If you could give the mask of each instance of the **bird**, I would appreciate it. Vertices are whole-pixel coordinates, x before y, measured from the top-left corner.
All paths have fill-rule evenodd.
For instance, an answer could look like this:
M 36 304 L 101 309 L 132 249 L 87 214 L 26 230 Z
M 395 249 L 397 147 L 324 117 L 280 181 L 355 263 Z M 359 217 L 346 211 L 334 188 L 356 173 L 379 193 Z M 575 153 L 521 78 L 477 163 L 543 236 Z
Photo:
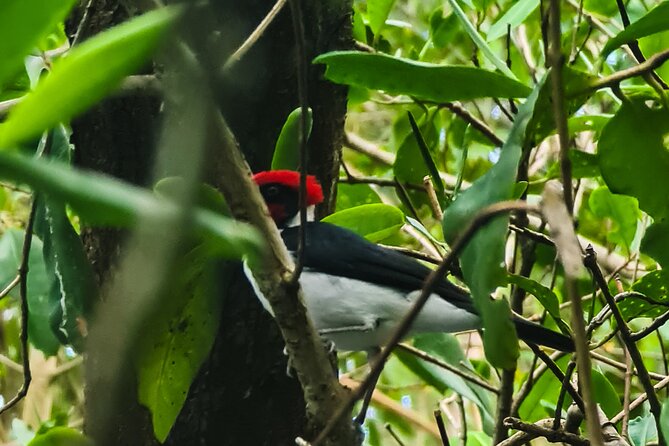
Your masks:
M 429 267 L 404 254 L 368 241 L 351 230 L 324 222 L 314 221 L 314 208 L 323 201 L 323 189 L 315 176 L 307 175 L 306 180 L 306 198 L 308 221 L 304 228 L 306 239 L 303 255 L 303 269 L 299 279 L 308 313 L 320 335 L 333 343 L 338 350 L 374 352 L 386 344 L 401 320 L 421 293 L 426 278 L 432 271 Z M 481 318 L 469 293 L 442 276 L 437 282 L 424 307 L 412 324 L 409 336 L 421 333 L 459 332 L 482 329 Z M 288 250 L 295 257 L 298 248 L 299 232 L 299 195 L 300 173 L 289 170 L 271 170 L 256 173 L 253 177 Z M 574 352 L 574 343 L 570 337 L 527 320 L 513 313 L 512 318 L 519 338 L 527 342 L 567 352 Z M 246 273 L 256 294 L 266 309 L 272 314 L 271 307 L 258 287 L 249 269 L 245 266 Z

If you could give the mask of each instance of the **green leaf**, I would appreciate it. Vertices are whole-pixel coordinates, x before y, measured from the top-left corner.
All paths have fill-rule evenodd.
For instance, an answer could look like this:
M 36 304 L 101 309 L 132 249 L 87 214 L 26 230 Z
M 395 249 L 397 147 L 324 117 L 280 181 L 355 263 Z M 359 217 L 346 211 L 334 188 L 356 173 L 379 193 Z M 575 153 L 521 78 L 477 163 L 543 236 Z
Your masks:
M 612 51 L 621 46 L 637 39 L 664 31 L 669 30 L 669 2 L 665 1 L 655 7 L 642 17 L 630 25 L 607 42 L 601 54 L 601 58 L 606 58 Z
M 534 384 L 529 394 L 521 404 L 519 408 L 519 416 L 528 422 L 534 422 L 547 417 L 551 417 L 555 415 L 555 409 L 559 392 L 563 384 L 551 373 L 544 373 Z M 569 357 L 562 357 L 555 362 L 564 373 L 566 366 L 569 361 Z M 563 407 L 565 410 L 571 402 L 571 398 L 567 393 Z M 547 409 L 549 407 L 554 410 Z
M 520 0 L 512 4 L 512 5 L 501 18 L 500 18 L 489 28 L 487 35 L 487 41 L 490 42 L 507 34 L 507 25 L 510 25 L 512 30 L 513 29 L 520 25 L 539 5 L 539 0 Z
M 597 395 L 597 403 L 609 418 L 613 417 L 622 410 L 622 406 L 619 395 L 612 384 L 606 376 L 597 369 L 591 369 L 593 395 Z
M 652 441 L 657 439 L 657 430 L 654 417 L 646 410 L 643 416 L 639 416 L 630 420 L 628 430 L 629 438 L 633 446 L 645 446 Z
M 569 150 L 569 158 L 572 162 L 572 177 L 576 179 L 581 178 L 591 178 L 600 176 L 601 174 L 599 167 L 599 159 L 597 155 L 577 150 Z M 546 176 L 548 179 L 553 178 L 560 178 L 561 174 L 560 167 L 560 162 L 555 162 L 547 171 Z
M 627 322 L 637 317 L 647 317 L 652 318 L 657 317 L 669 309 L 669 270 L 656 270 L 647 274 L 633 284 L 632 290 L 642 294 L 639 296 L 634 295 L 627 297 L 619 303 L 619 310 Z
M 467 33 L 476 45 L 490 62 L 502 73 L 510 79 L 517 80 L 517 78 L 507 66 L 505 62 L 496 55 L 488 45 L 476 28 L 471 22 L 456 0 L 448 0 L 451 7 L 465 29 Z
M 41 434 L 38 433 L 28 444 L 28 446 L 94 446 L 94 442 L 78 431 L 68 427 L 60 426 L 56 426 Z
M 370 27 L 374 35 L 377 36 L 379 32 L 383 27 L 396 0 L 367 0 L 367 14 Z
M 36 348 L 40 350 L 47 356 L 52 356 L 56 354 L 60 345 L 51 328 L 51 316 L 56 304 L 50 300 L 49 296 L 51 283 L 51 279 L 46 270 L 42 252 L 43 247 L 40 238 L 33 237 L 30 252 L 28 276 L 28 306 L 30 315 L 28 329 L 29 341 Z M 0 287 L 4 287 L 10 283 L 16 275 L 22 258 L 22 249 L 25 235 L 25 231 L 14 228 L 8 228 L 0 239 Z M 11 296 L 19 298 L 19 287 L 12 289 Z
M 642 102 L 633 101 L 624 104 L 604 128 L 598 146 L 598 152 L 602 176 L 610 190 L 615 193 L 633 196 L 638 199 L 640 208 L 657 220 L 666 216 L 669 209 L 669 171 L 669 153 L 666 147 L 666 136 L 669 131 L 669 111 L 663 108 L 649 108 Z
M 98 292 L 92 269 L 87 259 L 81 239 L 72 226 L 66 212 L 65 204 L 48 196 L 38 195 L 35 221 L 34 232 L 43 242 L 43 253 L 46 270 L 51 282 L 49 300 L 53 310 L 51 317 L 51 326 L 55 334 L 63 344 L 70 344 L 80 351 L 83 349 L 83 339 L 80 329 L 81 321 L 90 316 L 89 312 Z M 71 147 L 69 143 L 69 132 L 61 125 L 51 132 L 51 145 L 45 153 L 49 158 L 66 162 L 70 161 Z
M 606 231 L 606 237 L 609 242 L 623 247 L 625 253 L 628 254 L 632 251 L 632 245 L 637 229 L 637 222 L 642 216 L 641 212 L 638 207 L 638 202 L 636 198 L 624 195 L 612 194 L 606 185 L 593 190 L 589 198 L 589 207 L 596 217 L 609 219 L 612 223 L 612 227 Z
M 545 82 L 541 88 L 533 114 L 529 124 L 525 140 L 525 146 L 534 146 L 546 137 L 555 132 L 555 119 L 553 113 L 552 102 L 552 89 L 551 82 Z M 591 93 L 580 93 L 578 92 L 588 91 L 588 87 L 596 77 L 584 72 L 565 66 L 563 69 L 563 82 L 566 99 L 567 116 L 574 114 L 586 101 L 589 97 Z
M 488 446 L 492 444 L 492 438 L 484 432 L 480 431 L 475 431 L 473 432 L 468 432 L 466 442 L 466 446 Z
M 584 115 L 571 117 L 568 121 L 568 130 L 570 135 L 575 135 L 581 132 L 588 131 L 595 132 L 596 137 L 598 138 L 603 128 L 608 122 L 613 115 L 607 114 L 600 114 L 596 115 Z
M 50 0 L 4 0 L 2 4 L 2 14 L 0 14 L 0 61 L 0 86 L 23 66 L 24 58 L 38 43 L 44 36 L 66 18 L 75 1 L 71 0 L 54 1 Z
M 130 227 L 141 217 L 156 219 L 163 219 L 178 212 L 176 205 L 170 201 L 160 199 L 154 194 L 146 190 L 104 175 L 79 171 L 61 163 L 52 162 L 26 157 L 16 153 L 0 152 L 0 177 L 20 183 L 28 184 L 32 189 L 47 193 L 51 197 L 71 205 L 78 215 L 92 225 Z M 238 258 L 245 254 L 258 256 L 263 244 L 255 229 L 250 226 L 216 214 L 208 210 L 196 209 L 193 213 L 193 227 L 199 235 L 203 236 L 218 255 Z
M 81 321 L 87 317 L 98 292 L 92 269 L 85 254 L 84 248 L 80 238 L 73 228 L 66 214 L 65 204 L 47 197 L 39 196 L 35 224 L 35 233 L 43 240 L 43 255 L 48 276 L 51 280 L 49 298 L 53 311 L 51 318 L 51 326 L 61 343 L 73 345 L 77 350 L 82 351 L 84 342 L 80 328 Z
M 424 159 L 421 149 L 413 131 L 409 131 L 403 139 L 402 139 L 396 154 L 395 162 L 393 166 L 393 172 L 398 181 L 416 184 L 422 184 L 423 178 L 431 173 Z M 420 130 L 421 136 L 431 144 L 437 141 L 437 131 L 430 113 L 425 113 L 418 121 L 417 126 Z
M 27 95 L 17 106 L 12 109 L 5 123 L 0 126 L 0 149 L 6 149 L 37 135 L 61 122 L 66 122 L 100 100 L 117 86 L 123 78 L 138 69 L 151 55 L 163 38 L 179 14 L 180 8 L 166 7 L 145 14 L 97 35 L 70 51 L 68 55 L 54 63 L 52 72 L 39 83 L 33 92 Z
M 641 243 L 640 249 L 644 253 L 650 256 L 666 269 L 669 267 L 669 222 L 666 220 L 657 221 L 647 228 Z
M 378 203 L 358 206 L 340 211 L 325 217 L 322 221 L 340 226 L 351 230 L 361 236 L 372 242 L 378 242 L 397 233 L 404 223 L 404 215 L 398 208 L 386 204 Z
M 199 246 L 184 256 L 175 268 L 172 281 L 165 289 L 169 290 L 167 295 L 162 299 L 163 305 L 147 324 L 139 343 L 136 354 L 136 364 L 138 379 L 138 398 L 151 412 L 155 436 L 161 443 L 165 440 L 179 413 L 188 393 L 189 388 L 201 365 L 208 355 L 218 331 L 222 301 L 215 289 L 216 274 L 221 272 L 207 259 L 207 250 Z
M 460 259 L 465 282 L 469 287 L 477 307 L 482 315 L 485 334 L 484 345 L 487 359 L 496 367 L 513 368 L 519 353 L 515 329 L 511 321 L 510 309 L 507 300 L 491 300 L 490 295 L 497 287 L 505 282 L 504 258 L 506 235 L 508 227 L 509 215 L 497 216 L 474 235 L 463 250 Z M 444 213 L 443 226 L 445 239 L 452 243 L 477 212 L 491 204 L 512 198 L 526 128 L 531 116 L 541 87 L 541 82 L 520 108 L 508 138 L 502 149 L 499 161 L 483 176 L 473 183 L 471 187 L 460 194 Z
M 300 163 L 300 124 L 302 116 L 301 107 L 298 107 L 290 113 L 283 126 L 276 143 L 271 166 L 272 170 L 278 170 L 282 169 L 293 170 L 298 170 Z M 307 119 L 308 125 L 307 132 L 310 136 L 314 117 L 312 111 L 309 107 Z
M 231 213 L 222 193 L 213 187 L 204 183 L 197 184 L 197 190 L 195 198 L 195 205 L 201 208 L 229 217 Z M 177 198 L 185 186 L 183 177 L 167 177 L 159 180 L 154 186 L 154 192 L 160 197 L 173 200 Z
M 381 203 L 381 200 L 378 194 L 371 188 L 369 184 L 353 184 L 337 183 L 337 195 L 336 212 L 357 206 L 375 203 Z
M 516 285 L 528 292 L 537 298 L 542 305 L 558 325 L 561 330 L 565 333 L 570 333 L 570 330 L 568 326 L 561 317 L 559 309 L 559 301 L 557 296 L 553 291 L 534 280 L 521 276 L 513 274 L 508 274 L 507 276 L 508 282 Z
M 333 82 L 385 91 L 391 94 L 405 94 L 419 99 L 438 103 L 487 97 L 513 98 L 527 96 L 531 90 L 513 78 L 483 69 L 467 66 L 457 66 L 441 65 L 419 62 L 378 53 L 367 53 L 351 51 L 339 51 L 324 54 L 314 59 L 314 63 L 322 63 L 327 65 L 325 77 Z
M 417 124 L 415 119 L 409 110 L 408 116 L 412 131 L 415 138 L 423 160 L 428 171 L 433 184 L 442 197 L 445 191 L 444 185 L 429 149 Z
M 430 32 L 433 44 L 435 48 L 443 48 L 453 43 L 453 41 L 461 30 L 457 17 L 452 13 L 445 17 L 443 15 L 443 8 L 439 8 L 434 11 L 430 17 Z
M 451 372 L 422 360 L 411 354 L 400 351 L 394 351 L 401 361 L 415 373 L 443 394 L 449 388 L 478 406 L 485 424 L 492 427 L 494 423 L 493 419 L 494 407 L 489 391 L 467 381 Z M 429 354 L 470 375 L 473 368 L 464 353 L 457 338 L 451 334 L 445 333 L 431 333 L 415 336 L 413 342 L 414 347 Z

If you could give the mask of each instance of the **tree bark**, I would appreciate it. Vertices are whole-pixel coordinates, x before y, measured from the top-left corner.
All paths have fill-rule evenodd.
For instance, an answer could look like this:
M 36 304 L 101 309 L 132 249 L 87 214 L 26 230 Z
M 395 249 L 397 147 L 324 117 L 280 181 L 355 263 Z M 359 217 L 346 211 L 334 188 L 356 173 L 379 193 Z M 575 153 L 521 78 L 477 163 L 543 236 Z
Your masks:
M 165 445 L 293 445 L 295 436 L 305 432 L 305 411 L 300 388 L 296 379 L 286 375 L 286 359 L 283 354 L 283 342 L 273 321 L 257 301 L 236 264 L 223 267 L 234 270 L 232 275 L 222 272 L 221 277 L 232 277 L 223 286 L 223 310 L 219 333 L 209 358 L 203 365 L 190 390 L 186 403 Z M 275 142 L 286 117 L 297 105 L 296 57 L 290 12 L 287 5 L 262 37 L 236 66 L 213 82 L 217 99 L 251 166 L 256 171 L 269 168 Z M 120 98 L 107 100 L 73 123 L 76 164 L 101 171 L 143 186 L 149 177 L 159 115 L 159 101 L 153 98 Z M 335 196 L 333 182 L 338 172 L 346 104 L 346 89 L 322 81 L 322 67 L 309 64 L 315 55 L 329 50 L 350 48 L 350 0 L 303 2 L 309 66 L 309 100 L 315 116 L 310 145 L 309 170 L 322 180 L 329 201 L 322 212 L 330 211 Z M 203 48 L 201 59 L 210 73 L 218 72 L 227 58 L 257 25 L 275 2 L 266 0 L 217 0 L 202 19 L 202 29 L 192 37 L 194 47 Z M 115 438 L 96 438 L 96 414 L 87 413 L 86 429 L 98 445 L 115 444 L 155 445 L 148 411 L 137 404 L 135 377 L 127 377 L 126 410 L 114 420 L 117 434 Z M 112 272 L 122 246 L 123 234 L 114 230 L 83 228 L 82 237 L 99 281 L 103 284 Z M 79 41 L 127 18 L 126 12 L 118 0 L 93 0 Z M 96 384 L 95 369 L 104 366 L 104 352 L 87 352 L 86 401 L 105 397 L 105 389 Z M 83 4 L 68 22 L 67 31 L 72 36 L 77 28 L 84 9 Z M 220 180 L 215 172 L 206 172 L 213 185 Z

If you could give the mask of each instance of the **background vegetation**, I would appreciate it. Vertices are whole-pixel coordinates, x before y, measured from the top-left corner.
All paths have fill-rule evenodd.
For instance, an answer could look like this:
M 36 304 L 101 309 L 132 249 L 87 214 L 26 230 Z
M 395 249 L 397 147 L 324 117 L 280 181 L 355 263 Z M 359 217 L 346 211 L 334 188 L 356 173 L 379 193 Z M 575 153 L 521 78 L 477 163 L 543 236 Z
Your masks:
M 1 329 L 0 334 L 0 441 L 11 444 L 293 444 L 296 437 L 347 445 L 352 435 L 329 421 L 350 398 L 336 384 L 318 341 L 305 325 L 296 328 L 301 341 L 287 346 L 300 380 L 286 375 L 281 311 L 276 325 L 259 306 L 239 273 L 239 258 L 267 256 L 273 233 L 244 203 L 255 203 L 235 155 L 238 145 L 253 170 L 304 165 L 324 183 L 327 200 L 318 213 L 375 241 L 441 266 L 472 291 L 487 333 L 421 335 L 395 347 L 383 369 L 364 427 L 364 444 L 522 444 L 532 438 L 576 444 L 665 444 L 669 431 L 667 343 L 668 235 L 669 107 L 669 2 L 648 0 L 451 0 L 443 1 L 388 0 L 308 2 L 217 1 L 165 6 L 150 2 L 10 0 L 0 8 L 0 218 Z M 576 338 L 578 354 L 545 353 L 518 343 L 505 315 L 512 310 Z M 359 390 L 369 369 L 362 353 L 339 353 L 339 383 Z M 262 273 L 284 311 L 294 302 L 277 272 L 289 266 L 278 256 Z M 334 390 L 324 402 L 317 383 Z M 458 265 L 448 254 L 458 247 Z

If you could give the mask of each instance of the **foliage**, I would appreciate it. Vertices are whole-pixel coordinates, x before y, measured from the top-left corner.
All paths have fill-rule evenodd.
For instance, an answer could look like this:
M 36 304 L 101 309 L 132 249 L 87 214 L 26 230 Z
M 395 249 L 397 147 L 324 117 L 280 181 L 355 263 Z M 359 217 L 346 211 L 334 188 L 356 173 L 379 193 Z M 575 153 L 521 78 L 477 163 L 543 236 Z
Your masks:
M 614 1 L 562 2 L 560 42 L 566 65 L 549 69 L 549 27 L 545 26 L 548 1 L 476 0 L 421 1 L 355 0 L 352 32 L 363 51 L 337 51 L 316 56 L 311 69 L 323 69 L 326 79 L 350 87 L 347 131 L 372 150 L 344 150 L 336 212 L 323 220 L 347 227 L 375 242 L 421 251 L 424 258 L 442 256 L 479 211 L 507 199 L 538 203 L 549 179 L 564 181 L 565 168 L 574 179 L 573 222 L 582 245 L 593 244 L 610 285 L 622 317 L 634 332 L 667 314 L 669 279 L 663 268 L 669 260 L 669 182 L 669 100 L 665 89 L 667 65 L 605 85 L 601 80 L 638 64 L 628 50 L 638 38 L 647 59 L 659 48 L 665 54 L 669 1 L 629 1 L 626 6 L 633 23 L 624 29 Z M 72 167 L 69 121 L 115 91 L 126 77 L 138 73 L 178 24 L 183 10 L 171 6 L 146 13 L 70 49 L 61 27 L 73 1 L 10 0 L 0 15 L 0 94 L 2 112 L 9 110 L 0 130 L 0 212 L 0 288 L 12 282 L 21 263 L 25 224 L 34 207 L 34 234 L 28 264 L 28 340 L 33 348 L 65 368 L 74 385 L 54 381 L 50 388 L 59 401 L 46 409 L 49 420 L 16 420 L 3 429 L 24 445 L 91 444 L 82 434 L 64 426 L 82 414 L 76 358 L 84 348 L 87 326 L 99 291 L 79 235 L 81 226 L 132 228 L 145 217 L 159 222 L 179 211 L 176 198 L 187 185 L 176 178 L 163 179 L 153 191 Z M 566 334 L 572 331 L 569 290 L 545 221 L 516 212 L 499 217 L 478 230 L 462 252 L 452 277 L 468 287 L 483 318 L 483 337 L 476 333 L 420 335 L 412 340 L 413 346 L 460 371 L 446 370 L 400 349 L 388 363 L 382 377 L 373 406 L 366 427 L 368 444 L 390 444 L 392 440 L 383 426 L 388 422 L 407 444 L 432 444 L 439 439 L 426 420 L 436 405 L 455 415 L 447 427 L 452 438 L 466 432 L 468 444 L 490 444 L 496 419 L 496 394 L 461 376 L 472 375 L 492 386 L 513 386 L 514 415 L 529 423 L 554 416 L 563 383 L 548 371 L 538 375 L 535 355 L 517 342 L 509 316 L 520 295 L 524 314 Z M 150 326 L 133 349 L 141 402 L 151 410 L 155 437 L 163 442 L 179 412 L 192 381 L 214 342 L 221 306 L 213 281 L 216 259 L 261 255 L 262 244 L 253 229 L 226 216 L 227 205 L 214 190 L 200 187 L 183 253 L 170 271 L 159 308 L 153 309 Z M 588 370 L 597 402 L 610 419 L 627 409 L 622 405 L 647 391 L 636 377 L 626 384 L 626 348 L 611 334 L 620 327 L 608 317 L 601 291 L 585 280 L 575 285 L 593 346 L 592 361 L 607 357 Z M 20 383 L 20 292 L 14 287 L 3 302 L 3 399 L 8 400 Z M 669 410 L 664 392 L 656 392 L 663 404 L 660 416 L 639 404 L 614 423 L 618 432 L 627 430 L 632 445 L 649 444 L 669 436 Z M 301 114 L 299 108 L 289 115 L 274 148 L 272 168 L 297 168 Z M 661 326 L 654 336 L 640 335 L 634 340 L 654 378 L 665 373 L 667 359 L 663 353 L 669 330 Z M 361 378 L 361 354 L 340 355 L 340 369 L 353 379 Z M 555 111 L 555 70 L 562 72 L 564 109 Z M 556 121 L 564 119 L 568 144 L 562 157 Z M 502 383 L 494 368 L 516 369 L 514 383 Z M 308 111 L 308 134 L 319 110 Z M 427 195 L 424 178 L 431 183 L 436 200 Z M 567 356 L 556 362 L 563 372 L 569 368 Z

